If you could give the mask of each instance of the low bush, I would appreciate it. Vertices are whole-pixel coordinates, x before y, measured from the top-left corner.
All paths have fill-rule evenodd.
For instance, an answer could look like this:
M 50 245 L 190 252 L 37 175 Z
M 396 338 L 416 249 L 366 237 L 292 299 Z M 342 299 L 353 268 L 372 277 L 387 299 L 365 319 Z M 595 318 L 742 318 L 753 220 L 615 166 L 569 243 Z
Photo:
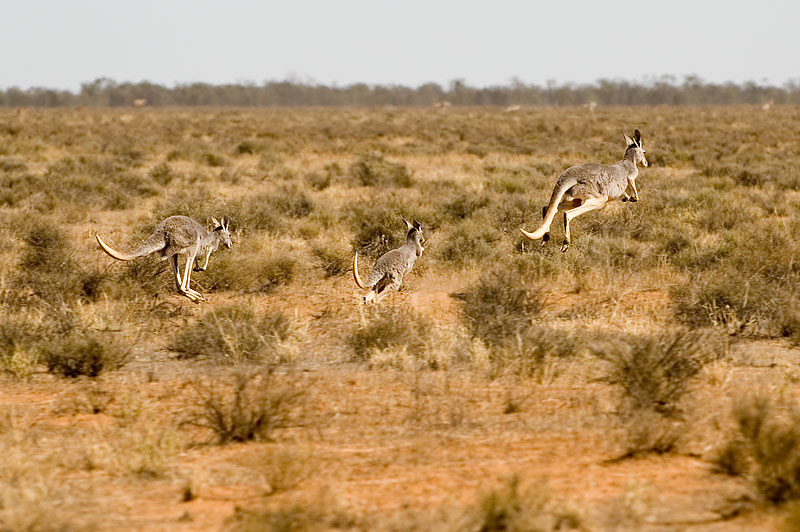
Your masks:
M 490 352 L 489 357 L 492 367 L 492 374 L 511 374 L 526 378 L 539 377 L 549 366 L 549 362 L 556 359 L 566 359 L 579 353 L 585 349 L 584 341 L 575 334 L 547 327 L 533 325 L 517 332 L 514 336 L 507 337 L 503 343 L 496 345 Z
M 527 490 L 521 490 L 518 476 L 511 476 L 500 488 L 489 491 L 481 497 L 476 508 L 468 513 L 467 520 L 471 523 L 468 529 L 483 532 L 530 532 L 580 528 L 580 518 L 572 512 L 554 509 L 549 495 L 543 488 Z
M 46 342 L 41 348 L 41 359 L 50 372 L 63 377 L 72 378 L 83 376 L 96 377 L 105 371 L 118 369 L 128 362 L 130 351 L 126 351 L 114 342 L 109 342 L 107 338 L 76 330 Z
M 762 397 L 738 399 L 734 404 L 733 415 L 736 423 L 737 433 L 720 450 L 714 462 L 717 470 L 732 475 L 740 475 L 748 479 L 765 502 L 776 505 L 792 501 L 800 501 L 800 410 L 796 405 L 778 401 L 769 400 Z
M 270 359 L 276 356 L 276 344 L 291 334 L 291 324 L 286 316 L 280 312 L 259 316 L 249 303 L 240 304 L 218 307 L 203 314 L 196 322 L 184 326 L 174 337 L 168 345 L 169 349 L 177 354 L 178 359 L 189 359 L 202 358 L 214 361 L 232 363 Z
M 36 341 L 39 337 L 37 321 L 33 316 L 4 316 L 0 321 L 0 372 L 8 373 L 16 377 L 23 377 L 32 374 L 39 359 L 39 353 L 35 347 Z
M 312 244 L 312 252 L 318 260 L 327 278 L 345 274 L 351 267 L 352 256 L 348 247 L 336 241 L 317 241 Z
M 529 327 L 540 311 L 542 306 L 538 292 L 528 286 L 525 282 L 513 269 L 506 267 L 499 267 L 493 271 L 485 274 L 475 284 L 462 294 L 456 295 L 464 301 L 462 312 L 467 325 L 474 336 L 493 346 L 501 345 Z
M 387 307 L 370 308 L 365 323 L 357 325 L 346 340 L 353 351 L 355 360 L 361 362 L 368 362 L 375 351 L 391 348 L 402 348 L 414 356 L 421 356 L 430 341 L 429 335 L 432 331 L 432 323 L 424 317 L 406 310 L 397 310 Z
M 27 288 L 34 295 L 48 304 L 57 306 L 66 303 L 70 303 L 80 300 L 89 301 L 97 299 L 105 282 L 109 277 L 106 273 L 83 268 L 77 261 L 70 241 L 56 223 L 44 217 L 27 217 L 21 228 L 24 245 L 21 255 L 15 281 L 20 288 Z
M 437 250 L 438 257 L 441 261 L 449 263 L 457 267 L 461 267 L 478 262 L 490 256 L 493 252 L 495 243 L 499 241 L 501 235 L 493 226 L 485 222 L 471 220 L 462 223 L 451 233 L 443 239 L 443 243 Z
M 302 394 L 291 382 L 280 382 L 272 371 L 246 371 L 240 370 L 233 374 L 232 381 L 221 385 L 216 382 L 208 383 L 197 381 L 190 383 L 194 391 L 194 409 L 184 423 L 210 430 L 215 436 L 218 444 L 222 445 L 233 442 L 265 441 L 270 439 L 272 432 L 276 429 L 288 426 L 291 420 L 292 412 Z
M 679 401 L 687 393 L 689 381 L 707 364 L 726 356 L 727 345 L 723 339 L 708 333 L 682 330 L 670 332 L 651 338 L 635 339 L 630 347 L 618 342 L 609 348 L 595 351 L 598 356 L 610 363 L 609 383 L 621 386 L 623 404 L 626 411 L 651 410 L 666 416 L 675 416 L 679 411 Z
M 378 155 L 371 155 L 363 157 L 351 166 L 350 170 L 350 174 L 353 179 L 361 185 L 365 186 L 382 187 L 409 187 L 414 183 L 411 175 L 405 165 L 387 160 Z

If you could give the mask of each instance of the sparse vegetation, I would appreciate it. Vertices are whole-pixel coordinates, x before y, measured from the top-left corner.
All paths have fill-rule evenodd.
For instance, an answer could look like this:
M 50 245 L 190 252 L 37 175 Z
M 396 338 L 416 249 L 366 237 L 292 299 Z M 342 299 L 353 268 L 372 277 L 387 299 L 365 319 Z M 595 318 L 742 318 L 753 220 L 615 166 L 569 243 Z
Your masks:
M 767 113 L 756 107 L 584 108 L 387 108 L 384 100 L 374 108 L 0 109 L 0 367 L 0 529 L 33 530 L 52 515 L 65 516 L 62 529 L 279 529 L 438 530 L 674 528 L 683 516 L 704 515 L 750 488 L 749 512 L 725 514 L 725 520 L 685 525 L 735 530 L 778 522 L 796 512 L 795 415 L 800 306 L 798 168 L 800 110 L 785 104 Z M 641 127 L 652 165 L 640 171 L 638 204 L 618 203 L 575 220 L 572 249 L 561 254 L 562 223 L 554 223 L 548 246 L 526 240 L 517 229 L 537 224 L 558 173 L 573 163 L 617 161 L 622 152 L 620 130 Z M 191 281 L 209 300 L 197 305 L 175 295 L 172 268 L 156 256 L 122 263 L 99 251 L 94 234 L 129 250 L 166 216 L 184 214 L 209 227 L 211 217 L 231 219 L 233 248 L 218 251 Z M 428 244 L 400 291 L 373 306 L 363 307 L 350 275 L 354 251 L 358 251 L 362 273 L 405 238 L 404 218 L 422 221 Z M 729 424 L 730 403 L 757 393 L 769 407 L 739 406 Z M 487 489 L 514 471 L 527 481 Z M 545 496 L 538 490 L 541 476 L 552 479 Z M 315 503 L 321 490 L 336 496 Z M 452 93 L 471 99 L 464 86 Z
M 800 500 L 800 409 L 793 404 L 756 396 L 736 399 L 733 411 L 737 432 L 720 450 L 715 460 L 717 470 L 730 475 L 743 476 L 749 480 L 762 499 L 769 504 L 777 505 Z
M 463 311 L 464 317 L 473 335 L 492 345 L 500 345 L 529 327 L 541 308 L 541 302 L 537 293 L 524 282 L 517 273 L 507 268 L 501 268 L 482 275 L 476 283 L 466 292 L 458 296 L 464 300 Z
M 432 330 L 431 323 L 424 317 L 405 310 L 397 310 L 380 307 L 369 311 L 364 324 L 358 324 L 348 338 L 348 342 L 353 351 L 355 360 L 364 362 L 368 362 L 375 351 L 391 348 L 402 348 L 415 356 L 421 356 L 429 340 L 429 336 Z
M 50 341 L 45 343 L 41 348 L 42 353 L 41 358 L 48 370 L 53 373 L 64 377 L 73 378 L 81 376 L 96 377 L 105 371 L 119 369 L 128 361 L 130 353 L 106 338 L 80 331 L 73 330 L 66 334 L 56 336 Z
M 672 416 L 678 413 L 680 400 L 687 393 L 689 381 L 695 375 L 707 364 L 719 359 L 725 355 L 725 345 L 723 341 L 710 335 L 686 331 L 668 332 L 662 336 L 637 340 L 628 348 L 617 345 L 607 350 L 596 350 L 597 355 L 610 362 L 609 382 L 620 386 L 623 392 L 623 400 L 629 410 L 652 410 L 666 416 Z
M 302 393 L 289 382 L 283 382 L 269 369 L 265 371 L 249 370 L 239 370 L 233 374 L 231 383 L 208 383 L 197 381 L 191 383 L 195 393 L 195 407 L 185 423 L 210 430 L 220 445 L 235 442 L 263 441 L 268 440 L 276 429 L 286 427 L 290 421 L 292 412 Z
M 291 324 L 284 314 L 278 312 L 262 316 L 257 315 L 252 306 L 246 303 L 219 307 L 203 314 L 197 321 L 182 328 L 169 345 L 170 349 L 176 353 L 179 359 L 203 358 L 219 362 L 236 363 L 248 361 L 274 361 L 276 357 L 276 343 L 287 338 L 291 331 Z

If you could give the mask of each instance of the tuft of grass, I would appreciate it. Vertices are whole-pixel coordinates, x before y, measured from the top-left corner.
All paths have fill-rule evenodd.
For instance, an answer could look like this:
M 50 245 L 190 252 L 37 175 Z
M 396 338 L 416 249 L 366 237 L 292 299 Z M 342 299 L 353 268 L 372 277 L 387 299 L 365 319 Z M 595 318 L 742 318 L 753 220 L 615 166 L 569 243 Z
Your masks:
M 343 531 L 358 531 L 371 529 L 367 523 L 363 523 L 331 498 L 324 494 L 309 503 L 296 501 L 277 508 L 250 511 L 237 508 L 236 512 L 229 521 L 229 529 L 233 532 L 309 532 L 330 530 Z
M 439 259 L 458 267 L 476 263 L 490 256 L 494 248 L 494 244 L 500 240 L 501 235 L 492 225 L 486 222 L 469 220 L 459 224 L 456 228 L 444 241 L 437 251 Z
M 737 434 L 726 443 L 715 459 L 715 466 L 717 470 L 733 475 L 740 475 L 749 480 L 764 502 L 774 505 L 800 501 L 800 408 L 793 404 L 771 400 L 761 397 L 750 397 L 735 401 L 733 409 L 733 416 L 736 422 Z
M 234 442 L 264 441 L 269 440 L 274 430 L 288 426 L 291 420 L 292 411 L 301 397 L 301 392 L 291 383 L 280 383 L 271 369 L 265 370 L 239 370 L 234 373 L 231 381 L 222 384 L 194 381 L 190 384 L 194 391 L 194 408 L 185 423 L 191 425 L 207 429 L 213 433 L 218 444 L 222 445 Z
M 380 187 L 384 188 L 389 187 L 409 187 L 413 184 L 413 180 L 412 176 L 405 165 L 390 161 L 378 155 L 368 155 L 360 159 L 351 166 L 350 171 L 351 177 L 359 183 L 364 186 Z
M 517 332 L 514 336 L 506 338 L 504 342 L 494 347 L 489 354 L 493 375 L 504 373 L 511 374 L 526 378 L 537 378 L 550 368 L 549 362 L 555 359 L 572 357 L 584 349 L 582 340 L 575 335 L 553 328 L 532 325 L 523 330 Z
M 234 150 L 235 154 L 240 155 L 252 155 L 260 153 L 266 149 L 266 147 L 263 143 L 247 139 L 242 141 L 238 143 Z
M 542 306 L 538 292 L 526 285 L 523 279 L 509 268 L 500 267 L 484 275 L 464 293 L 456 295 L 464 301 L 462 309 L 463 316 L 473 336 L 493 346 L 501 345 L 530 326 L 533 320 L 540 311 Z
M 228 166 L 229 162 L 227 158 L 223 155 L 212 152 L 205 152 L 200 156 L 201 162 L 208 166 L 216 168 Z
M 673 416 L 679 413 L 679 401 L 687 393 L 689 381 L 707 364 L 725 357 L 727 347 L 723 339 L 707 333 L 684 330 L 670 332 L 654 337 L 635 340 L 631 346 L 626 348 L 617 344 L 605 350 L 595 350 L 596 355 L 610 363 L 609 383 L 621 386 L 624 401 L 628 410 L 651 410 L 666 416 Z
M 236 290 L 246 293 L 269 293 L 292 282 L 302 273 L 310 273 L 308 255 L 302 249 L 291 244 L 271 247 L 257 245 L 253 248 L 235 253 L 224 253 L 212 256 L 210 268 L 196 277 L 192 277 L 193 282 L 207 283 L 214 290 Z
M 429 341 L 429 336 L 432 331 L 432 324 L 424 317 L 406 310 L 398 310 L 386 307 L 369 308 L 365 323 L 357 325 L 347 338 L 347 342 L 353 351 L 355 361 L 368 362 L 376 351 L 392 348 L 403 348 L 409 353 L 418 357 L 422 355 Z
M 326 277 L 332 277 L 342 275 L 351 269 L 351 261 L 350 250 L 344 245 L 335 241 L 317 241 L 312 244 L 312 251 L 318 260 L 320 265 L 324 272 Z
M 684 431 L 680 418 L 682 398 L 689 392 L 689 382 L 706 364 L 720 359 L 726 355 L 727 345 L 721 338 L 702 332 L 679 330 L 648 338 L 636 339 L 628 346 L 620 342 L 610 343 L 604 348 L 594 350 L 595 354 L 611 364 L 607 381 L 621 388 L 619 408 L 627 435 L 627 449 L 617 460 L 650 453 L 663 454 L 674 451 Z
M 291 323 L 283 313 L 278 312 L 258 317 L 252 305 L 246 303 L 218 307 L 203 314 L 197 321 L 182 328 L 168 345 L 169 349 L 177 353 L 179 359 L 191 359 L 202 358 L 219 362 L 235 363 L 268 359 L 276 357 L 276 344 L 288 337 L 291 332 Z
M 174 178 L 174 174 L 169 164 L 165 163 L 160 164 L 155 166 L 150 170 L 149 175 L 154 181 L 160 185 L 165 186 L 169 184 Z
M 125 365 L 129 359 L 130 352 L 122 349 L 116 342 L 109 342 L 107 338 L 102 338 L 82 331 L 74 330 L 65 335 L 57 337 L 41 346 L 41 360 L 50 372 L 66 378 L 76 378 L 81 376 L 96 377 L 105 371 L 118 369 Z
M 580 518 L 572 512 L 564 511 L 553 511 L 550 497 L 543 488 L 523 491 L 520 487 L 520 478 L 515 475 L 507 479 L 500 488 L 488 491 L 480 499 L 476 507 L 467 518 L 470 523 L 469 529 L 481 532 L 531 532 L 580 528 Z
M 13 316 L 4 316 L 0 321 L 0 371 L 18 377 L 24 377 L 34 372 L 36 364 L 39 360 L 39 354 L 34 345 L 39 336 L 37 333 L 38 327 L 33 316 L 24 316 L 20 318 Z
M 56 223 L 44 217 L 29 217 L 23 222 L 18 222 L 22 227 L 22 238 L 24 245 L 19 262 L 19 267 L 15 273 L 17 284 L 29 290 L 37 297 L 49 304 L 58 306 L 64 303 L 70 303 L 80 300 L 89 301 L 97 299 L 102 292 L 102 288 L 108 277 L 105 273 L 93 270 L 86 270 L 76 261 L 71 242 Z

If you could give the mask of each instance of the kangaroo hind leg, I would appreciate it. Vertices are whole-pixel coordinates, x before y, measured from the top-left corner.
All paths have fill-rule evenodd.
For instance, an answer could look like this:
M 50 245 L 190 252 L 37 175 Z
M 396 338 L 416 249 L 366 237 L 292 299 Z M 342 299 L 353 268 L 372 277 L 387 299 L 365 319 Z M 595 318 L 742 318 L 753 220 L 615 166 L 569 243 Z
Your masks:
M 548 242 L 550 238 L 550 234 L 549 231 L 543 235 L 542 240 L 541 246 L 543 246 Z M 543 221 L 546 218 L 547 206 L 548 205 L 546 205 L 542 207 L 542 217 Z
M 584 213 L 599 209 L 605 205 L 607 198 L 603 197 L 594 197 L 581 202 L 575 207 L 564 212 L 565 238 L 560 251 L 565 252 L 569 249 L 571 238 L 569 224 L 571 220 Z

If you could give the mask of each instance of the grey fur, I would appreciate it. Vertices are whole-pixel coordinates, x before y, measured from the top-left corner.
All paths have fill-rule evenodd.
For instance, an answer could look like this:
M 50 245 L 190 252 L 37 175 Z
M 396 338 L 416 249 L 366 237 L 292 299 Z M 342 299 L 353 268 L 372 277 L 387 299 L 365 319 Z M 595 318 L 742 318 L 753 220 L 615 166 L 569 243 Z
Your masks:
M 404 220 L 408 230 L 405 244 L 384 254 L 377 260 L 365 282 L 361 281 L 358 272 L 358 254 L 354 255 L 353 270 L 354 278 L 357 285 L 362 289 L 371 288 L 364 299 L 366 303 L 374 299 L 376 303 L 391 290 L 397 290 L 401 286 L 404 275 L 411 271 L 417 258 L 425 251 L 423 245 L 425 241 L 420 223 L 415 220 L 412 224 Z
M 636 202 L 639 198 L 634 179 L 638 176 L 638 164 L 648 167 L 641 134 L 637 128 L 632 139 L 624 134 L 627 147 L 623 160 L 613 165 L 607 165 L 595 163 L 586 163 L 570 167 L 562 173 L 555 185 L 549 204 L 543 211 L 544 221 L 536 231 L 531 233 L 521 229 L 522 233 L 530 239 L 543 238 L 543 246 L 549 239 L 549 228 L 557 212 L 564 212 L 565 239 L 562 245 L 562 251 L 567 251 L 570 243 L 569 221 L 580 215 L 601 208 L 609 201 L 618 200 Z M 626 191 L 629 186 L 633 190 L 633 196 L 629 196 Z
M 103 250 L 115 259 L 126 261 L 157 252 L 163 260 L 170 259 L 178 292 L 193 301 L 206 300 L 201 294 L 189 287 L 189 280 L 193 266 L 194 271 L 205 271 L 212 252 L 217 250 L 221 243 L 229 249 L 232 245 L 228 226 L 224 219 L 220 222 L 212 218 L 215 227 L 214 231 L 209 231 L 193 219 L 185 216 L 170 216 L 161 222 L 147 239 L 128 254 L 120 252 L 110 247 L 96 234 L 96 239 Z M 182 280 L 178 267 L 178 255 L 184 255 L 186 260 L 184 276 Z

